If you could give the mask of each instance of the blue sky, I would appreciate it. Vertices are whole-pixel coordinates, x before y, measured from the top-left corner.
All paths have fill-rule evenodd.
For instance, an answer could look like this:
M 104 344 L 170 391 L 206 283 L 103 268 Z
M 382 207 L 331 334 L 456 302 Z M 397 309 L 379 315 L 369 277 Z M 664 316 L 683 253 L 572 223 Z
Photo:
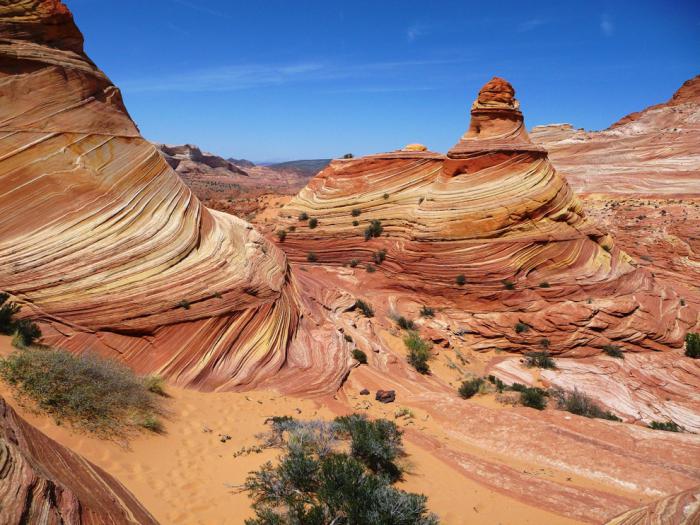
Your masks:
M 468 126 L 468 109 L 479 88 L 493 76 L 502 76 L 513 83 L 529 126 L 563 121 L 589 129 L 603 129 L 625 114 L 668 99 L 684 80 L 700 73 L 700 1 L 616 1 L 558 2 L 382 1 L 347 1 L 107 0 L 65 0 L 85 36 L 87 52 L 122 90 L 128 109 L 147 139 L 169 143 L 193 143 L 217 154 L 263 161 L 332 157 L 351 152 L 357 155 L 395 149 L 417 141 L 436 151 L 447 151 Z

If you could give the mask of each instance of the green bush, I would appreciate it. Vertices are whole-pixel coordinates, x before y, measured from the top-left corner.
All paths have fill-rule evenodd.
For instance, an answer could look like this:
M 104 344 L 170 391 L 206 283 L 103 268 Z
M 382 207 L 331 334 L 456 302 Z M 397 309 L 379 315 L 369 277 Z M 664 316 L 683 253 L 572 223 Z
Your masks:
M 366 241 L 374 237 L 380 237 L 383 232 L 383 227 L 380 220 L 375 219 L 371 221 L 370 225 L 366 228 L 364 232 L 364 237 Z
M 184 309 L 189 310 L 191 305 L 190 304 L 188 300 L 183 299 L 177 303 L 177 306 Z
M 535 387 L 525 387 L 520 392 L 520 401 L 524 406 L 534 408 L 538 410 L 543 410 L 547 405 L 547 394 L 543 389 Z
M 426 306 L 422 306 L 421 310 L 420 311 L 420 315 L 423 317 L 430 318 L 434 317 L 434 309 L 431 307 Z
M 162 396 L 166 396 L 165 387 L 165 382 L 161 376 L 155 375 L 151 375 L 143 377 L 143 383 L 145 387 L 149 392 Z
M 458 390 L 459 395 L 464 399 L 468 399 L 474 396 L 480 389 L 484 382 L 483 378 L 474 378 L 469 380 L 463 381 Z
M 357 217 L 361 215 L 361 210 L 356 208 L 351 211 L 352 218 L 353 217 Z
M 515 288 L 515 284 L 513 281 L 507 280 L 503 280 L 502 282 L 504 286 L 507 290 L 514 290 Z
M 531 328 L 527 324 L 522 322 L 518 322 L 515 326 L 515 332 L 519 334 L 522 333 L 526 332 Z
M 352 353 L 352 357 L 356 360 L 361 364 L 367 364 L 367 356 L 365 352 L 359 349 L 353 349 Z
M 317 227 L 318 223 L 318 219 L 316 218 L 311 218 L 308 223 L 308 227 L 311 229 L 315 229 Z
M 685 341 L 686 345 L 685 354 L 687 356 L 695 359 L 700 358 L 700 333 L 690 333 L 690 332 L 686 334 Z
M 438 525 L 438 519 L 427 511 L 425 496 L 402 491 L 391 486 L 403 473 L 396 461 L 406 455 L 402 446 L 401 433 L 393 422 L 385 420 L 368 420 L 365 416 L 352 415 L 338 418 L 333 424 L 315 421 L 301 422 L 286 420 L 275 423 L 273 417 L 273 439 L 267 442 L 280 447 L 283 452 L 276 467 L 269 462 L 257 471 L 250 473 L 245 483 L 253 501 L 254 518 L 246 520 L 246 525 L 362 525 L 366 524 L 391 525 Z M 349 440 L 349 446 L 341 446 Z
M 376 267 L 371 264 L 367 264 L 365 268 L 366 272 L 368 273 L 372 273 L 376 272 Z
M 315 252 L 309 252 L 307 255 L 307 261 L 310 262 L 317 262 L 318 258 Z
M 386 258 L 387 250 L 385 249 L 381 249 L 379 250 L 373 254 L 373 258 L 374 262 L 378 265 L 381 265 L 382 263 Z
M 673 432 L 682 432 L 683 429 L 679 425 L 672 421 L 663 422 L 659 421 L 653 421 L 649 424 L 649 428 L 653 429 L 658 430 Z
M 359 226 L 359 221 L 355 220 L 353 220 L 352 223 L 352 225 L 356 227 L 357 226 Z
M 350 159 L 354 158 L 354 155 L 351 153 L 347 153 L 343 155 L 343 159 Z
M 602 349 L 604 353 L 612 357 L 624 359 L 624 354 L 619 346 L 615 345 L 605 345 Z
M 307 213 L 305 212 L 303 212 L 299 214 L 298 219 L 300 221 L 305 221 L 309 219 L 309 217 Z
M 42 336 L 41 331 L 37 324 L 30 320 L 26 319 L 15 319 L 14 316 L 21 310 L 21 306 L 13 302 L 8 302 L 9 295 L 5 293 L 0 293 L 0 333 L 7 335 L 13 335 L 12 344 L 17 347 L 22 348 L 30 346 Z
M 396 318 L 396 322 L 399 327 L 404 330 L 415 330 L 416 328 L 415 324 L 412 320 L 408 319 L 403 316 L 400 316 Z
M 146 421 L 150 427 L 156 426 L 152 423 L 162 411 L 158 395 L 148 390 L 153 384 L 152 380 L 137 377 L 133 372 L 124 366 L 91 354 L 76 356 L 65 351 L 39 348 L 29 348 L 16 351 L 0 362 L 0 377 L 15 389 L 20 397 L 28 399 L 35 403 L 39 409 L 52 415 L 58 422 L 65 420 L 78 427 L 105 437 L 122 435 L 136 427 L 143 427 Z
M 276 234 L 280 242 L 284 242 L 286 238 L 287 234 L 287 232 L 283 229 L 276 231 Z
M 374 316 L 374 312 L 372 308 L 369 304 L 362 300 L 357 299 L 354 304 L 352 309 L 358 309 L 366 316 L 364 317 L 370 318 Z
M 349 264 L 349 266 L 353 268 L 357 267 L 359 263 L 358 259 L 352 259 Z
M 389 194 L 385 193 L 384 195 L 383 193 L 383 199 L 387 200 L 389 198 Z
M 455 283 L 460 286 L 463 286 L 465 283 L 466 285 L 466 278 L 464 274 L 459 274 L 455 279 Z
M 550 288 L 550 283 L 546 282 L 541 282 L 539 285 L 540 288 Z
M 526 365 L 529 367 L 534 367 L 546 369 L 555 369 L 556 365 L 554 361 L 550 356 L 548 352 L 546 351 L 532 352 L 526 354 Z
M 344 334 L 344 340 L 347 342 L 353 342 L 353 338 L 348 334 Z
M 493 375 L 488 375 L 488 379 L 496 388 L 498 392 L 502 392 L 507 389 L 508 389 L 507 385 L 501 380 L 497 377 Z
M 590 418 L 598 418 L 616 421 L 623 421 L 611 412 L 604 410 L 588 396 L 574 388 L 574 392 L 559 391 L 555 391 L 555 396 L 557 400 L 558 408 L 574 414 Z
M 417 332 L 411 332 L 404 337 L 404 343 L 409 352 L 407 359 L 408 363 L 417 371 L 422 374 L 428 374 L 430 371 L 428 362 L 431 357 L 430 353 L 431 345 L 427 342 L 421 339 Z

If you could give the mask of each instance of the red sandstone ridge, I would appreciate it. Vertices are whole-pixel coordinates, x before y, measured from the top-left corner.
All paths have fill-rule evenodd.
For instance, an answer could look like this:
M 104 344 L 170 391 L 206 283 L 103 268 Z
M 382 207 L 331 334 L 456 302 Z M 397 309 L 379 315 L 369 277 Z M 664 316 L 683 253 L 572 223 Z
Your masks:
M 82 37 L 61 2 L 26 1 L 0 4 L 0 79 L 3 100 L 0 106 L 0 214 L 5 218 L 0 225 L 0 287 L 26 306 L 22 312 L 41 321 L 46 343 L 77 351 L 89 349 L 118 358 L 141 372 L 156 372 L 180 384 L 209 390 L 249 388 L 271 378 L 284 367 L 304 367 L 304 388 L 333 388 L 341 379 L 350 360 L 327 351 L 316 360 L 320 374 L 315 382 L 299 330 L 308 321 L 300 319 L 303 307 L 284 254 L 241 219 L 205 208 L 152 145 L 143 139 L 125 109 L 118 88 L 82 53 Z
M 104 471 L 49 438 L 25 422 L 0 397 L 0 492 L 0 522 L 4 524 L 32 524 L 141 525 L 156 524 L 155 520 L 121 484 Z
M 624 117 L 603 132 L 576 130 L 566 123 L 534 127 L 531 132 L 533 140 L 548 149 L 553 165 L 564 174 L 573 188 L 580 192 L 653 196 L 700 197 L 700 84 L 700 75 L 684 83 L 668 102 L 656 105 Z

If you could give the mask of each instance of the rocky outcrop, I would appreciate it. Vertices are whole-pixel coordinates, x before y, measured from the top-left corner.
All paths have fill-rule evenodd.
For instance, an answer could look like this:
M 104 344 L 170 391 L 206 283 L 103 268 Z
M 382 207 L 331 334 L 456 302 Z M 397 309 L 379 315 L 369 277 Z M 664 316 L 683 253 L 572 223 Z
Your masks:
M 241 219 L 205 208 L 152 145 L 143 139 L 124 108 L 119 90 L 84 54 L 81 35 L 64 5 L 52 0 L 0 3 L 0 80 L 3 102 L 0 106 L 0 251 L 0 287 L 24 305 L 23 312 L 41 322 L 45 342 L 79 352 L 89 348 L 120 359 L 140 372 L 156 372 L 179 384 L 210 390 L 250 387 L 273 377 L 282 367 L 302 366 L 306 371 L 305 385 L 315 384 L 312 361 L 294 358 L 301 303 L 284 254 Z M 319 382 L 329 389 L 340 382 L 346 365 L 331 367 L 324 360 L 338 359 L 331 350 L 321 358 Z M 195 156 L 192 149 L 171 151 L 176 155 Z
M 172 168 L 185 173 L 202 165 L 214 170 L 219 168 L 235 174 L 246 176 L 249 174 L 232 162 L 221 157 L 208 153 L 203 153 L 197 146 L 189 145 L 190 144 L 175 146 L 160 144 L 155 144 L 158 149 Z
M 158 523 L 149 513 L 122 485 L 106 472 L 52 440 L 24 421 L 0 397 L 0 522 L 7 524 L 28 524 L 145 525 Z
M 696 488 L 661 499 L 648 505 L 628 511 L 606 523 L 606 525 L 692 525 L 700 523 L 700 489 Z
M 555 167 L 565 175 L 568 181 L 576 191 L 590 193 L 656 196 L 700 196 L 700 119 L 700 75 L 685 82 L 669 101 L 626 116 L 604 131 L 590 131 L 576 130 L 566 123 L 534 127 L 531 133 L 533 141 L 544 146 L 549 152 L 550 158 Z
M 552 352 L 564 355 L 588 355 L 609 344 L 622 340 L 629 351 L 679 349 L 686 330 L 695 323 L 695 309 L 683 306 L 680 295 L 658 284 L 650 273 L 637 267 L 627 254 L 618 249 L 609 233 L 587 218 L 570 186 L 549 163 L 545 149 L 530 142 L 512 86 L 500 78 L 486 84 L 473 105 L 470 128 L 446 156 L 434 152 L 401 150 L 354 159 L 335 160 L 285 207 L 287 233 L 283 245 L 291 260 L 305 264 L 311 251 L 319 263 L 334 265 L 356 264 L 376 268 L 391 289 L 427 297 L 439 295 L 453 312 L 454 329 L 476 348 L 525 351 L 547 337 Z M 299 217 L 315 218 L 316 228 Z M 373 262 L 381 250 L 380 264 Z

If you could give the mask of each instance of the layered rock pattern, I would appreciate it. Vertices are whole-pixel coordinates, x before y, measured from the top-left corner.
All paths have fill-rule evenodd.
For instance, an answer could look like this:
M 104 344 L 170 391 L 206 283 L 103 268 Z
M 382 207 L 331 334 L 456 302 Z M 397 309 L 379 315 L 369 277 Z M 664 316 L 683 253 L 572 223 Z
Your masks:
M 696 488 L 667 497 L 648 505 L 628 511 L 606 523 L 606 525 L 687 525 L 693 525 L 700 522 L 700 489 Z
M 295 289 L 284 254 L 241 219 L 205 208 L 150 143 L 143 139 L 125 109 L 119 91 L 82 51 L 82 37 L 65 6 L 57 1 L 0 2 L 0 216 L 0 287 L 26 306 L 22 312 L 42 322 L 45 342 L 77 351 L 90 349 L 119 358 L 141 372 L 158 372 L 175 382 L 204 389 L 231 389 L 260 383 L 275 374 L 289 359 L 299 318 Z M 332 387 L 345 371 L 320 366 L 319 371 Z
M 354 259 L 362 266 L 372 265 L 373 254 L 385 249 L 385 259 L 378 267 L 392 289 L 443 296 L 445 306 L 452 311 L 456 329 L 478 349 L 525 350 L 544 337 L 550 339 L 552 352 L 570 355 L 585 355 L 613 341 L 626 341 L 628 350 L 679 348 L 686 330 L 696 322 L 696 310 L 681 305 L 680 297 L 671 289 L 658 285 L 650 273 L 637 267 L 630 257 L 616 247 L 611 235 L 587 218 L 568 184 L 551 165 L 543 148 L 530 142 L 512 86 L 499 78 L 484 86 L 472 108 L 471 127 L 446 156 L 437 153 L 407 149 L 355 159 L 337 160 L 311 181 L 285 209 L 281 229 L 289 230 L 283 245 L 292 260 L 304 264 L 311 251 L 322 264 L 346 265 Z M 367 240 L 362 236 L 372 221 L 380 221 L 382 233 Z M 304 215 L 317 221 L 315 229 L 302 219 Z M 522 332 L 513 329 L 518 322 L 528 326 Z M 466 284 L 455 284 L 461 274 Z
M 656 105 L 624 117 L 604 131 L 587 132 L 581 129 L 574 129 L 570 124 L 557 124 L 534 127 L 531 133 L 534 142 L 542 145 L 549 151 L 551 161 L 565 176 L 574 189 L 578 192 L 632 195 L 659 195 L 685 197 L 700 196 L 700 80 L 700 74 L 684 83 L 667 103 Z
M 5 523 L 88 525 L 140 525 L 157 524 L 155 520 L 121 484 L 101 469 L 52 440 L 24 421 L 0 397 L 0 522 Z

